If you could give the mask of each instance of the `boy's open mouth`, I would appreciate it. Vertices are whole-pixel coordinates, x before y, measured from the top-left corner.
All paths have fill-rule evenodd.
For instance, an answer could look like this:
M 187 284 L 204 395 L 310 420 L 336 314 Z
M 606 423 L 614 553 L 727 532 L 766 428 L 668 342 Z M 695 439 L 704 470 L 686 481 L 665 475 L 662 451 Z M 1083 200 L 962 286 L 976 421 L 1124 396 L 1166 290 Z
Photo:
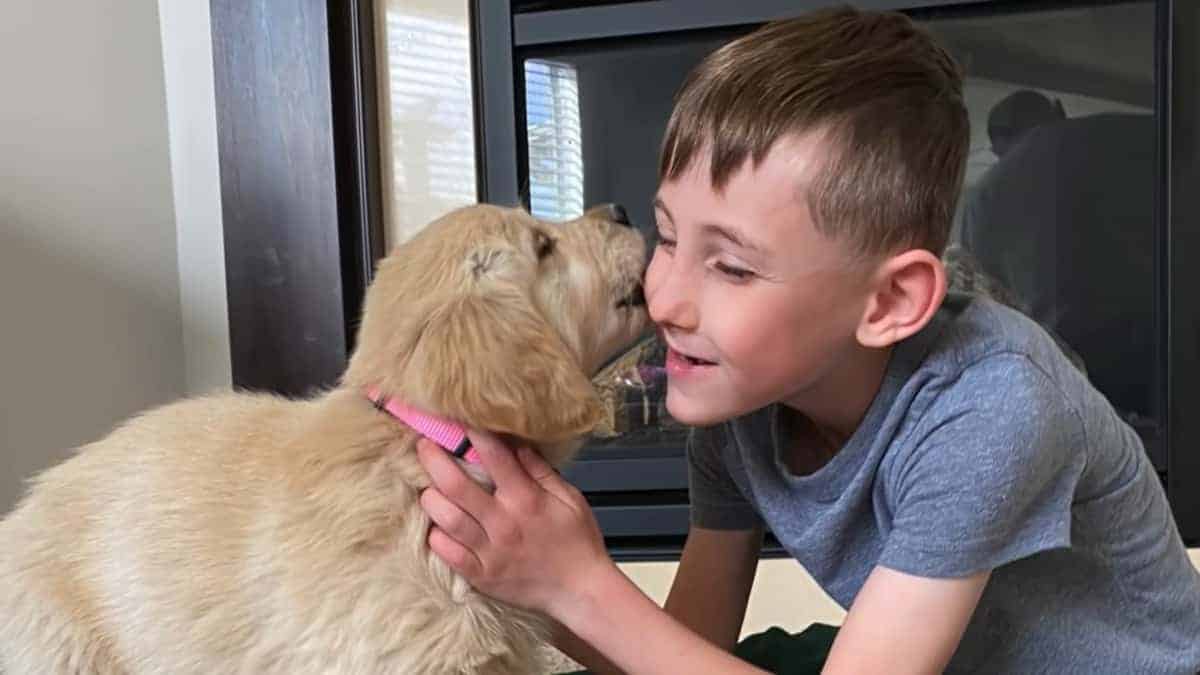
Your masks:
M 717 365 L 716 362 L 692 356 L 679 351 L 672 348 L 668 348 L 668 359 L 672 356 L 690 365 L 697 366 L 712 366 Z

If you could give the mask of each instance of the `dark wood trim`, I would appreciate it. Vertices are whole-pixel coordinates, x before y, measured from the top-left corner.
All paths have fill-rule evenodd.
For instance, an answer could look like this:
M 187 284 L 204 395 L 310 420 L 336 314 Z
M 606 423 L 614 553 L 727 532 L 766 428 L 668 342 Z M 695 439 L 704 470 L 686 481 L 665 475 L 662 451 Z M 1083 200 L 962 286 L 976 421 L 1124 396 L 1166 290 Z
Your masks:
M 327 0 L 278 3 L 265 0 L 210 0 L 233 382 L 235 387 L 300 395 L 335 382 L 346 365 L 347 341 L 339 228 L 339 207 L 332 108 Z
M 517 83 L 514 72 L 511 4 L 509 0 L 473 0 L 470 4 L 472 35 L 474 96 L 476 113 L 477 163 L 477 188 L 480 201 L 508 205 L 523 203 L 516 170 L 521 160 L 518 155 L 518 126 L 523 126 L 523 114 L 518 118 Z
M 380 124 L 375 37 L 375 2 L 371 0 L 329 0 L 329 41 L 336 167 L 338 190 L 339 233 L 342 253 L 344 321 L 348 350 L 353 349 L 366 289 L 373 277 L 375 265 L 386 252 L 383 221 Z

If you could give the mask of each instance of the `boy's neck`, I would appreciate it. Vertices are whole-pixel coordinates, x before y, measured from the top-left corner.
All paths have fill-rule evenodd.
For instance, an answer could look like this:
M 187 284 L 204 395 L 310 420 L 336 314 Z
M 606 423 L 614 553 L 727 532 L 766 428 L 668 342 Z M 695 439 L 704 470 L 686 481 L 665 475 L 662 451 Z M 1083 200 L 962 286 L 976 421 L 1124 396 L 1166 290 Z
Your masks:
M 868 409 L 881 388 L 893 347 L 881 349 L 858 348 L 821 382 L 782 403 L 800 413 L 812 424 L 822 440 L 827 444 L 836 446 L 829 449 L 835 453 L 851 437 L 862 421 Z

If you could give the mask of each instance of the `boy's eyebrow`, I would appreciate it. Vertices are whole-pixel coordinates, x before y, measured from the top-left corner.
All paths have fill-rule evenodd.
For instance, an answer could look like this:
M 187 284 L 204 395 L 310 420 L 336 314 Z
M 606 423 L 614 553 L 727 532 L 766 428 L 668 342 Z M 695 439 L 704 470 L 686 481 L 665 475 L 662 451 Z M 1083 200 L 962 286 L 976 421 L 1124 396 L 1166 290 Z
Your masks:
M 761 254 L 765 254 L 768 249 L 750 240 L 743 234 L 736 229 L 713 222 L 702 223 L 700 229 L 704 232 L 714 234 L 746 250 Z M 661 210 L 669 220 L 674 221 L 672 214 L 660 198 L 656 197 L 653 204 L 655 208 Z
M 664 212 L 671 221 L 675 220 L 669 210 L 664 203 L 661 198 L 656 196 L 653 202 L 653 207 Z

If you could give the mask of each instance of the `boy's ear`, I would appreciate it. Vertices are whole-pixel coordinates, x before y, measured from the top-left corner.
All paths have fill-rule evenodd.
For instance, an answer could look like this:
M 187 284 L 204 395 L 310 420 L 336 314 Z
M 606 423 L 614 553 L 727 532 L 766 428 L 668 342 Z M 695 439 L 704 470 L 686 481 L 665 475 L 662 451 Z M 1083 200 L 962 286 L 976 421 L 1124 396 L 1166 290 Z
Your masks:
M 932 318 L 944 299 L 947 286 L 946 272 L 940 259 L 928 250 L 913 249 L 887 259 L 877 269 L 864 312 L 856 332 L 857 341 L 865 347 L 882 348 L 899 342 L 921 330 Z
M 537 442 L 561 441 L 585 434 L 599 422 L 603 409 L 594 388 L 560 337 L 525 295 L 514 288 L 456 298 L 437 308 L 423 326 L 404 373 L 406 391 L 415 392 L 433 410 L 476 427 Z

